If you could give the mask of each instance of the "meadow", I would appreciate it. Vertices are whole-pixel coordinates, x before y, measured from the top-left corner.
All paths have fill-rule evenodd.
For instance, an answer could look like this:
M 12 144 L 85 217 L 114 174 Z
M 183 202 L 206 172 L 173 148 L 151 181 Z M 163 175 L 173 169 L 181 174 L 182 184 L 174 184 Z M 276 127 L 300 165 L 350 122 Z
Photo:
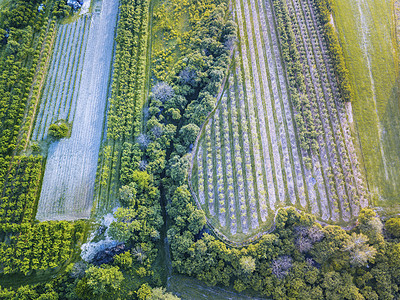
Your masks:
M 363 160 L 368 185 L 372 199 L 372 204 L 378 207 L 384 207 L 388 213 L 399 211 L 398 201 L 400 192 L 400 187 L 398 183 L 400 179 L 400 154 L 399 150 L 400 110 L 399 106 L 398 49 L 396 36 L 395 19 L 393 8 L 393 1 L 377 0 L 363 0 L 351 1 L 333 0 L 333 20 L 342 45 L 354 92 L 354 98 L 351 105 L 355 121 L 351 123 L 354 138 L 359 139 L 360 147 L 359 155 Z

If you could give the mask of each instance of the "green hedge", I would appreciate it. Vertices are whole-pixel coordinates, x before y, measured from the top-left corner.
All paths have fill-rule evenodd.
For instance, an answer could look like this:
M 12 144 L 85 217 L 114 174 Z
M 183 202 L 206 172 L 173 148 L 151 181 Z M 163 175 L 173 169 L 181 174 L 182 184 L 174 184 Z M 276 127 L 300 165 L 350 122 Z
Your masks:
M 334 68 L 340 91 L 342 95 L 344 101 L 349 102 L 353 99 L 353 93 L 349 77 L 349 72 L 346 66 L 343 51 L 334 27 L 330 22 L 331 18 L 332 11 L 332 7 L 331 0 L 313 0 L 318 12 L 320 22 L 323 26 L 326 40 L 328 47 L 329 52 L 334 64 Z

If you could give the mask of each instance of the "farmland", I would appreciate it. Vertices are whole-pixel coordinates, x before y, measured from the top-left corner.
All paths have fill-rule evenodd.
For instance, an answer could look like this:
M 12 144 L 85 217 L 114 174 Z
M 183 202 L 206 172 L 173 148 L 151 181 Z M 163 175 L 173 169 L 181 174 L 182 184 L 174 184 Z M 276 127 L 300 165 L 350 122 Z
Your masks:
M 54 46 L 54 53 L 49 68 L 46 82 L 42 97 L 41 104 L 34 130 L 32 134 L 32 140 L 39 141 L 46 139 L 49 126 L 59 120 L 63 120 L 72 123 L 74 119 L 76 108 L 76 103 L 82 77 L 82 70 L 88 38 L 91 16 L 85 15 L 76 22 L 59 26 L 56 42 Z
M 0 70 L 1 74 L 1 105 L 0 116 L 1 120 L 0 137 L 0 248 L 1 257 L 0 280 L 3 284 L 9 283 L 18 285 L 22 276 L 28 276 L 34 281 L 38 278 L 36 272 L 40 270 L 41 276 L 49 276 L 49 269 L 56 273 L 63 264 L 67 262 L 75 251 L 75 247 L 82 239 L 83 223 L 58 222 L 36 224 L 35 218 L 38 198 L 40 193 L 44 161 L 38 150 L 29 140 L 50 60 L 51 53 L 55 40 L 57 25 L 56 18 L 51 17 L 57 8 L 55 1 L 45 1 L 41 12 L 37 14 L 39 5 L 33 1 L 6 1 L 9 14 L 5 13 L 2 6 L 0 26 L 3 37 L 1 48 Z
M 187 299 L 394 299 L 400 298 L 400 218 L 387 215 L 396 211 L 398 194 L 396 181 L 398 152 L 397 51 L 396 31 L 386 21 L 395 18 L 386 0 L 356 0 L 350 3 L 337 0 L 85 0 L 82 8 L 74 9 L 63 0 L 0 1 L 0 150 L 0 299 L 179 299 L 165 290 Z M 381 110 L 390 111 L 386 119 Z
M 119 188 L 131 180 L 132 171 L 140 167 L 136 155 L 141 152 L 136 141 L 141 132 L 143 110 L 147 89 L 147 75 L 146 68 L 148 53 L 148 39 L 150 8 L 150 3 L 146 0 L 133 2 L 128 1 L 120 5 L 126 5 L 126 11 L 121 11 L 117 33 L 115 57 L 113 67 L 113 74 L 107 119 L 105 142 L 101 150 L 96 181 L 95 197 L 96 213 L 102 214 L 109 212 L 118 205 Z
M 236 1 L 234 10 L 239 33 L 239 44 L 218 105 L 203 127 L 194 156 L 192 180 L 197 200 L 209 217 L 212 225 L 230 240 L 240 241 L 270 227 L 278 208 L 290 205 L 311 213 L 324 222 L 346 225 L 357 216 L 360 208 L 369 205 L 351 134 L 345 104 L 340 98 L 332 66 L 324 39 L 311 1 L 274 1 L 270 2 Z M 299 62 L 303 81 L 298 84 L 292 75 Z M 299 61 L 291 61 L 291 57 L 284 53 L 287 46 L 297 53 Z M 293 38 L 280 45 L 285 35 Z M 283 58 L 287 67 L 288 79 L 286 79 Z
M 0 206 L 0 223 L 16 223 L 16 224 L 29 222 L 34 219 L 34 208 L 40 188 L 40 181 L 42 170 L 42 157 L 30 157 L 15 157 L 10 166 L 3 161 L 0 162 L 1 176 L 0 181 L 2 200 Z M 10 168 L 9 172 L 6 171 Z
M 58 120 L 63 120 L 72 123 L 71 137 L 53 142 L 49 146 L 41 193 L 38 206 L 37 220 L 71 220 L 90 217 L 94 191 L 94 184 L 105 115 L 106 101 L 107 100 L 113 49 L 113 43 L 118 7 L 118 3 L 104 0 L 102 4 L 101 12 L 94 12 L 91 16 L 84 16 L 74 23 L 61 26 L 58 32 L 56 47 L 53 56 L 42 99 L 42 105 L 37 118 L 33 139 L 39 140 L 46 139 L 49 125 Z
M 333 7 L 333 18 L 344 52 L 346 60 L 350 73 L 351 83 L 355 92 L 354 100 L 352 104 L 354 119 L 352 126 L 359 136 L 366 174 L 369 188 L 372 195 L 374 205 L 388 208 L 388 212 L 398 212 L 398 196 L 400 192 L 398 183 L 400 179 L 400 163 L 399 142 L 400 114 L 398 102 L 399 95 L 398 60 L 398 52 L 393 5 L 393 1 L 347 1 L 335 0 Z

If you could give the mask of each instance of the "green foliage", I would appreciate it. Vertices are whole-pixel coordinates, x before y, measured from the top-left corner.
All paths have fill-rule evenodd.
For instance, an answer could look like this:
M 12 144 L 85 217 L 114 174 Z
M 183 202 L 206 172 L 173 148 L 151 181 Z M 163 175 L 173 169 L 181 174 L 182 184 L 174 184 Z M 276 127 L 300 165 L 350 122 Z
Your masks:
M 84 227 L 80 221 L 73 223 L 63 221 L 57 222 L 54 221 L 50 222 L 44 222 L 32 225 L 28 222 L 20 225 L 13 224 L 0 226 L 0 235 L 7 234 L 9 237 L 9 242 L 0 242 L 0 273 L 7 274 L 15 273 L 28 274 L 35 270 L 46 270 L 52 268 L 58 267 L 67 262 L 73 252 L 75 244 L 80 241 Z
M 56 124 L 51 124 L 49 127 L 49 135 L 50 135 L 55 138 L 59 139 L 67 137 L 69 133 L 69 128 L 67 124 L 63 123 L 54 123 Z
M 240 258 L 239 262 L 244 274 L 248 274 L 246 275 L 253 273 L 256 268 L 255 261 L 255 260 L 253 257 L 249 256 L 244 256 Z
M 349 72 L 346 66 L 343 51 L 341 46 L 335 29 L 332 23 L 331 25 L 332 3 L 331 5 L 332 0 L 314 0 L 319 13 L 319 19 L 323 26 L 325 34 L 325 38 L 327 42 L 329 52 L 332 59 L 334 63 L 334 67 L 341 94 L 344 101 L 351 101 L 353 97 L 353 91 L 350 84 Z
M 114 264 L 121 268 L 122 269 L 128 270 L 129 269 L 132 267 L 133 259 L 130 252 L 128 251 L 114 256 Z
M 138 260 L 144 269 L 140 272 L 142 276 L 151 275 L 152 273 L 151 267 L 156 257 L 157 251 L 155 247 L 155 243 L 160 237 L 159 231 L 163 221 L 161 216 L 160 197 L 158 189 L 154 188 L 154 183 L 152 177 L 146 172 L 136 170 L 132 172 L 132 181 L 128 186 L 122 189 L 124 193 L 132 200 L 125 202 L 125 207 L 118 208 L 115 214 L 116 221 L 110 224 L 109 234 L 115 239 L 126 243 L 129 245 L 137 245 L 131 254 Z M 128 254 L 124 254 L 122 257 L 117 259 L 116 263 L 120 262 L 123 263 L 123 260 L 132 261 Z
M 45 46 L 48 47 L 51 42 L 51 37 L 54 32 L 55 23 L 47 19 L 46 15 L 51 9 L 51 2 L 49 1 L 46 13 L 37 15 L 37 8 L 40 1 L 27 1 L 19 0 L 10 2 L 7 8 L 3 7 L 1 12 L 0 25 L 0 30 L 4 37 L 4 32 L 8 32 L 8 37 L 4 39 L 0 49 L 1 53 L 0 64 L 0 155 L 10 155 L 17 150 L 21 150 L 21 140 L 22 132 L 27 130 L 26 126 L 23 126 L 24 114 L 30 99 L 30 93 L 34 80 L 35 75 L 40 68 L 36 68 L 41 60 L 39 53 L 46 54 Z M 29 119 L 33 117 L 29 112 L 25 119 Z
M 385 222 L 385 228 L 389 234 L 396 238 L 400 237 L 400 218 L 391 218 Z
M 119 192 L 120 194 L 120 200 L 121 204 L 125 207 L 133 207 L 135 204 L 136 190 L 132 184 L 128 185 L 126 185 L 121 187 Z
M 16 155 L 10 163 L 6 160 L 0 157 L 0 190 L 2 197 L 0 197 L 0 224 L 20 223 L 31 222 L 34 218 L 34 208 L 40 188 L 40 182 L 42 170 L 42 157 L 18 157 Z
M 193 144 L 200 130 L 200 129 L 197 125 L 193 124 L 189 124 L 184 126 L 180 129 L 179 133 L 182 138 L 182 146 L 183 144 L 186 148 L 187 147 L 191 144 Z
M 152 300 L 179 300 L 180 298 L 169 293 L 167 293 L 165 288 L 159 287 L 161 288 L 153 288 L 151 292 L 151 296 L 145 299 Z
M 362 266 L 366 264 L 369 260 L 373 260 L 377 252 L 375 248 L 366 244 L 368 241 L 368 237 L 362 234 L 353 233 L 346 242 L 344 246 L 344 250 L 349 252 L 351 259 L 351 263 L 357 266 Z
M 114 266 L 109 266 L 99 267 L 91 266 L 86 271 L 85 277 L 78 282 L 76 289 L 76 293 L 80 298 L 85 299 L 108 299 L 117 298 L 120 291 L 121 285 L 124 279 L 123 275 L 119 268 Z
M 110 106 L 108 114 L 108 126 L 107 137 L 110 139 L 128 139 L 134 135 L 138 135 L 141 127 L 142 107 L 144 103 L 145 83 L 146 79 L 145 75 L 148 26 L 149 10 L 149 0 L 143 0 L 137 1 L 123 0 L 119 2 L 121 8 L 118 24 L 116 42 L 116 52 L 114 60 L 114 77 L 112 83 L 112 95 L 110 99 Z
M 136 293 L 138 297 L 139 300 L 145 300 L 150 298 L 152 293 L 151 287 L 147 284 L 143 284 L 138 290 Z
M 373 210 L 366 208 L 365 208 L 361 210 L 358 218 L 359 222 L 359 226 L 360 232 L 368 236 L 370 242 L 375 244 L 378 243 L 383 243 L 383 237 L 382 233 L 383 225 L 381 221 L 377 216 L 376 218 L 376 214 Z

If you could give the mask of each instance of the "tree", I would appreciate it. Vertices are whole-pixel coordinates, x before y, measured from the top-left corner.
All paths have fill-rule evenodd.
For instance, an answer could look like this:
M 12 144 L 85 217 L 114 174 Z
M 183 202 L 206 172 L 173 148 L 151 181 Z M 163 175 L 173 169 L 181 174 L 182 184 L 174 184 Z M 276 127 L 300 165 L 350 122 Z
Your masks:
M 373 259 L 377 252 L 375 248 L 366 244 L 369 238 L 363 234 L 359 234 L 353 233 L 348 239 L 345 244 L 344 250 L 350 252 L 351 263 L 356 266 L 361 266 L 365 265 L 368 261 Z
M 194 234 L 198 234 L 203 228 L 206 224 L 206 219 L 204 211 L 194 208 L 194 209 L 191 213 L 188 219 L 188 224 L 189 222 L 188 229 Z
M 271 267 L 272 269 L 272 274 L 276 276 L 278 279 L 282 279 L 286 277 L 289 273 L 289 272 L 292 267 L 292 258 L 288 256 L 282 256 L 272 261 Z
M 158 82 L 152 89 L 152 91 L 153 97 L 157 100 L 162 102 L 163 103 L 167 101 L 173 97 L 174 95 L 174 91 L 172 87 L 168 84 L 165 82 Z
M 165 288 L 161 287 L 157 288 L 153 288 L 151 292 L 151 296 L 146 299 L 150 300 L 179 300 L 180 298 L 170 293 L 167 293 Z
M 137 138 L 136 140 L 142 150 L 146 149 L 151 142 L 150 138 L 145 134 L 140 134 Z
M 149 299 L 150 296 L 151 298 L 152 292 L 151 288 L 147 283 L 142 285 L 141 286 L 136 293 L 138 297 L 139 300 L 145 300 Z
M 244 256 L 242 257 L 241 257 L 239 262 L 240 264 L 240 266 L 244 274 L 249 275 L 254 272 L 254 271 L 256 267 L 255 260 L 253 257 L 249 256 Z
M 121 204 L 125 207 L 133 207 L 135 204 L 136 190 L 132 184 L 128 185 L 125 185 L 121 187 L 119 191 L 120 195 L 120 200 Z
M 200 130 L 200 128 L 195 124 L 191 123 L 187 125 L 182 127 L 179 132 L 182 141 L 184 146 L 187 147 L 191 144 L 193 144 L 195 141 Z
M 119 293 L 120 287 L 124 279 L 123 275 L 119 268 L 115 266 L 106 266 L 102 265 L 105 267 L 97 267 L 93 266 L 87 269 L 85 277 L 79 281 L 76 288 L 76 292 L 78 296 L 84 299 L 92 299 L 90 298 L 99 299 L 116 299 Z
M 135 234 L 140 231 L 142 227 L 141 223 L 138 219 L 137 212 L 134 208 L 118 208 L 115 214 L 117 221 L 111 223 L 109 228 L 109 232 L 110 236 L 119 241 L 126 242 L 137 235 Z
M 126 270 L 130 268 L 132 266 L 133 260 L 133 259 L 130 252 L 128 251 L 114 256 L 114 264 L 121 268 Z
M 400 237 L 400 218 L 391 218 L 385 222 L 385 228 L 389 234 L 396 238 Z
M 376 214 L 373 210 L 366 208 L 365 208 L 361 210 L 361 211 L 358 218 L 360 231 L 367 236 L 368 236 L 370 242 L 374 244 L 377 243 L 383 243 L 383 237 L 382 233 L 383 225 L 381 221 L 377 216 L 376 218 Z
M 59 124 L 51 124 L 49 127 L 49 135 L 50 135 L 56 138 L 64 138 L 68 136 L 69 130 L 67 124 L 63 123 Z

